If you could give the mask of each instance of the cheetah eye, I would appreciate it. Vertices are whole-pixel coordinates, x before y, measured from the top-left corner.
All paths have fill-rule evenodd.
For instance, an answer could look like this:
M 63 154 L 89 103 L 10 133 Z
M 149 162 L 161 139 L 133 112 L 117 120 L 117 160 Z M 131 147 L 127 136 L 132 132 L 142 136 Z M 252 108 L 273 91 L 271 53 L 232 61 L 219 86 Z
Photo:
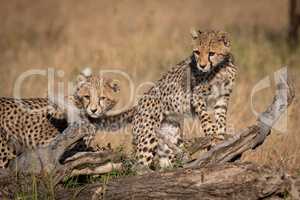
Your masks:
M 108 98 L 104 97 L 100 97 L 99 100 L 102 101 L 106 100 Z
M 215 52 L 209 52 L 209 56 L 214 56 L 215 54 Z
M 83 98 L 88 99 L 91 97 L 88 95 L 84 95 Z
M 199 55 L 200 55 L 200 51 L 198 49 L 194 49 L 193 52 L 194 54 Z
M 104 102 L 106 105 L 113 104 L 113 100 L 107 97 L 100 97 L 99 100 L 99 102 Z

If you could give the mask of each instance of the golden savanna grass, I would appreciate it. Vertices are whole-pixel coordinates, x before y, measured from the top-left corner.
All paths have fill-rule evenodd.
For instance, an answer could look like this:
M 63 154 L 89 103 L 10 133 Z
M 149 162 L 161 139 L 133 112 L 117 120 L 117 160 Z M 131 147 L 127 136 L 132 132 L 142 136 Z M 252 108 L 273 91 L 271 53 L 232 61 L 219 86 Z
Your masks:
M 179 62 L 191 53 L 191 38 L 189 32 L 192 27 L 204 30 L 211 29 L 225 30 L 230 33 L 236 62 L 239 67 L 239 73 L 229 111 L 229 124 L 235 131 L 255 122 L 256 117 L 251 109 L 251 91 L 259 81 L 268 75 L 274 86 L 274 72 L 284 66 L 288 66 L 289 73 L 294 76 L 296 95 L 300 92 L 298 76 L 300 71 L 300 50 L 299 45 L 293 50 L 289 50 L 286 40 L 286 36 L 288 25 L 288 0 L 262 0 L 258 1 L 236 0 L 213 0 L 209 1 L 201 0 L 189 0 L 185 1 L 175 0 L 114 0 L 110 1 L 98 0 L 81 1 L 77 0 L 50 0 L 46 1 L 30 0 L 16 0 L 6 1 L 2 0 L 0 6 L 0 96 L 12 96 L 15 82 L 20 75 L 30 69 L 43 69 L 52 68 L 63 70 L 64 77 L 56 76 L 56 81 L 71 81 L 85 67 L 90 67 L 95 70 L 106 69 L 118 69 L 129 74 L 136 86 L 147 81 L 154 81 L 171 66 Z M 300 143 L 298 122 L 299 118 L 299 101 L 297 97 L 288 113 L 288 130 L 282 133 L 275 130 L 263 145 L 254 151 L 245 155 L 243 159 L 250 160 L 263 164 L 270 164 L 284 168 L 294 172 L 300 169 Z M 47 91 L 47 79 L 42 76 L 33 76 L 25 81 L 22 85 L 22 97 L 46 96 Z M 274 93 L 274 87 L 270 87 L 254 94 L 253 103 L 256 111 L 262 111 L 270 102 Z M 127 146 L 130 144 L 130 136 L 128 132 L 111 136 L 99 137 L 98 141 Z M 125 82 L 122 88 L 120 107 L 128 102 L 128 88 Z M 189 137 L 198 134 L 199 130 L 190 130 L 186 129 L 185 132 Z

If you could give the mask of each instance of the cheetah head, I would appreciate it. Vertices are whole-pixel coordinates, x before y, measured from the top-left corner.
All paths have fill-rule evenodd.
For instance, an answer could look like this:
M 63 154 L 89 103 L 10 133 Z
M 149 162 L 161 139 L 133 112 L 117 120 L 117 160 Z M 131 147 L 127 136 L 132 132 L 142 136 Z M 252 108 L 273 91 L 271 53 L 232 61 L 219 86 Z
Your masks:
M 203 32 L 199 31 L 192 31 L 192 35 L 194 43 L 193 56 L 196 62 L 196 65 L 199 70 L 203 72 L 207 72 L 211 71 L 214 67 L 219 65 L 225 61 L 228 57 L 230 53 L 230 43 L 227 32 L 217 31 L 207 31 Z
M 106 112 L 112 109 L 116 105 L 117 101 L 115 94 L 119 92 L 119 85 L 114 80 L 105 78 L 98 75 L 92 75 L 88 76 L 81 74 L 77 77 L 76 90 L 73 99 L 75 99 L 75 104 L 78 108 L 84 110 L 88 117 L 94 118 L 98 118 L 106 114 Z

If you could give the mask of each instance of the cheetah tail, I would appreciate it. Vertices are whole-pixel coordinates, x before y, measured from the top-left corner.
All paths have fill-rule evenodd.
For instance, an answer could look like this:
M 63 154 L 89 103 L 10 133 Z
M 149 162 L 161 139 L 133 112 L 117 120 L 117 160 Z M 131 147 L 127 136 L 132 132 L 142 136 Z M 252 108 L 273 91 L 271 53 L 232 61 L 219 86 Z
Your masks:
M 113 115 L 111 115 L 99 118 L 100 119 L 92 119 L 92 124 L 93 122 L 96 126 L 98 130 L 99 129 L 106 131 L 117 131 L 125 127 L 129 124 L 132 123 L 133 119 L 134 116 L 136 111 L 136 107 L 133 107 L 123 112 Z

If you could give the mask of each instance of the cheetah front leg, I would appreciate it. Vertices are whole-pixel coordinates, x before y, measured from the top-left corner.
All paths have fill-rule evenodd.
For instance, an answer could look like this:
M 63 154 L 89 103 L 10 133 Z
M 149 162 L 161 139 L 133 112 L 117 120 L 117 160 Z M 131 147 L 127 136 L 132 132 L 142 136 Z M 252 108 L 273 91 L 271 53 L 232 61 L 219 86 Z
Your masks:
M 11 143 L 6 132 L 0 126 L 0 169 L 2 168 L 6 168 L 8 165 L 10 160 L 14 158 L 15 158 L 16 150 L 14 147 L 13 143 L 12 145 Z
M 226 93 L 226 96 L 224 96 L 224 95 L 218 98 L 214 107 L 214 112 L 216 124 L 216 131 L 217 137 L 221 138 L 219 139 L 224 139 L 225 134 L 226 136 L 227 118 L 227 113 L 229 97 Z
M 194 93 L 193 95 L 192 104 L 194 108 L 195 112 L 195 113 L 198 117 L 201 125 L 201 127 L 206 137 L 207 136 L 215 136 L 216 134 L 216 126 L 208 112 L 208 107 L 206 103 L 204 95 L 201 93 Z
M 227 132 L 226 127 L 227 129 L 227 115 L 228 105 L 231 93 L 232 93 L 232 89 L 233 81 L 227 81 L 226 84 L 222 85 L 220 92 L 219 90 L 219 95 L 216 99 L 216 103 L 214 107 L 214 113 L 216 124 L 216 128 L 217 128 L 216 132 L 218 137 L 222 139 L 226 139 L 223 137 L 226 136 Z

